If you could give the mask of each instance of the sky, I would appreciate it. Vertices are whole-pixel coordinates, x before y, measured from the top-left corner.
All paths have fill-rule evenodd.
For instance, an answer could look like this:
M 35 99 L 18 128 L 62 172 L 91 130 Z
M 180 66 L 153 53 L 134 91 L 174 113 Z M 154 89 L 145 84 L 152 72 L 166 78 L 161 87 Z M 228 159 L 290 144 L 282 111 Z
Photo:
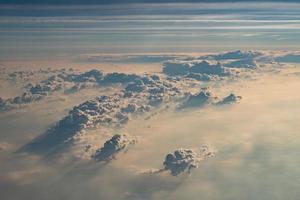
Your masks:
M 178 3 L 126 4 L 122 0 L 123 4 L 75 5 L 43 5 L 39 3 L 35 5 L 0 5 L 0 44 L 0 61 L 14 60 L 53 59 L 68 58 L 72 59 L 82 55 L 91 54 L 125 54 L 148 53 L 182 53 L 209 52 L 242 49 L 292 50 L 299 48 L 300 18 L 300 4 L 294 2 L 289 3 L 271 2 L 266 3 L 256 2 L 191 3 Z M 21 3 L 21 1 L 6 1 L 6 3 Z M 34 1 L 24 1 L 24 4 L 34 3 Z M 40 1 L 45 3 L 48 1 Z
M 191 2 L 195 3 L 208 2 L 262 2 L 259 0 L 0 0 L 1 5 L 2 4 L 53 4 L 103 4 L 111 4 L 120 3 L 124 4 L 129 3 L 184 3 Z M 298 2 L 298 0 L 286 0 L 288 1 L 280 0 L 266 0 L 264 1 L 273 2 Z

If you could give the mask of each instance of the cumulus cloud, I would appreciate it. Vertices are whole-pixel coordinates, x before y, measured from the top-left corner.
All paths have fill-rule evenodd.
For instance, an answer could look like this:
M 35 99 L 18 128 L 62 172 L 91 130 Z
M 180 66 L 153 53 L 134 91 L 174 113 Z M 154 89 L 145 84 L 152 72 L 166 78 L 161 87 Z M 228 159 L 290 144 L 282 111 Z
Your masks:
M 163 73 L 164 73 L 171 76 L 186 75 L 189 73 L 190 65 L 190 64 L 186 62 L 182 62 L 175 61 L 171 62 L 166 62 L 162 65 L 164 65 L 163 69 Z
M 236 96 L 236 95 L 232 93 L 220 101 L 216 103 L 218 104 L 216 105 L 225 105 L 237 103 L 243 98 L 240 96 Z
M 164 167 L 165 170 L 169 170 L 172 175 L 175 176 L 176 176 L 185 171 L 186 171 L 189 173 L 193 168 L 197 168 L 199 159 L 197 153 L 195 152 L 191 149 L 177 149 L 179 150 L 175 150 L 174 153 L 167 154 L 163 163 Z
M 88 72 L 82 74 L 74 75 L 71 71 L 67 72 L 64 70 L 54 71 L 55 74 L 44 80 L 39 83 L 35 84 L 30 83 L 25 86 L 26 91 L 22 95 L 7 99 L 2 101 L 0 105 L 0 111 L 6 111 L 15 108 L 21 105 L 28 104 L 34 102 L 39 101 L 43 99 L 54 92 L 61 91 L 59 90 L 64 90 L 68 91 L 69 90 L 68 86 L 71 86 L 73 89 L 77 83 L 81 82 L 86 81 L 99 78 L 99 74 L 100 72 L 96 70 L 92 70 Z M 72 82 L 72 84 L 66 84 Z
M 46 73 L 55 74 L 37 84 L 27 84 L 26 89 L 22 95 L 7 99 L 1 99 L 0 106 L 0 111 L 5 111 L 9 110 L 44 99 L 53 93 L 62 91 L 66 94 L 74 93 L 85 88 L 100 87 L 104 87 L 111 84 L 123 84 L 128 87 L 126 89 L 128 95 L 133 92 L 142 92 L 148 88 L 154 82 L 159 82 L 158 78 L 155 80 L 146 76 L 142 80 L 140 76 L 133 74 L 118 73 L 116 72 L 105 74 L 100 70 L 92 69 L 92 70 L 80 73 L 75 73 L 74 70 L 65 70 L 67 69 L 52 71 L 48 69 L 40 73 L 48 74 Z M 175 60 L 166 62 L 163 65 L 163 73 L 171 77 L 174 76 L 179 76 L 184 79 L 184 78 L 193 79 L 197 81 L 213 81 L 236 75 L 238 71 L 233 71 L 239 69 L 234 69 L 232 68 L 254 69 L 259 66 L 258 62 L 265 62 L 266 55 L 261 52 L 253 51 L 238 51 L 235 51 L 212 55 L 204 56 L 197 58 L 187 59 L 183 57 L 175 57 Z M 298 62 L 298 54 L 288 54 L 281 56 L 277 56 L 277 61 L 294 62 Z M 11 77 L 25 76 L 25 77 L 33 75 L 37 72 L 18 71 L 10 74 Z M 153 95 L 149 98 L 152 105 L 159 104 L 164 97 L 161 94 Z M 164 90 L 164 87 L 156 88 L 150 88 L 150 90 Z
M 188 108 L 200 108 L 207 105 L 215 105 L 218 97 L 214 97 L 208 89 L 202 89 L 199 93 L 195 94 L 187 93 L 187 87 L 190 83 L 185 81 L 185 79 L 170 78 L 160 77 L 156 75 L 147 75 L 139 76 L 135 75 L 114 73 L 113 77 L 124 77 L 120 79 L 115 79 L 111 82 L 129 80 L 124 86 L 124 90 L 110 95 L 103 95 L 91 100 L 84 102 L 70 110 L 68 114 L 54 125 L 41 137 L 37 138 L 25 146 L 22 150 L 34 152 L 47 151 L 57 147 L 61 145 L 68 146 L 67 144 L 72 144 L 75 139 L 75 136 L 79 135 L 87 130 L 98 127 L 120 128 L 126 124 L 133 118 L 137 117 L 144 114 L 153 111 L 162 105 L 166 106 L 170 103 L 180 102 L 177 110 Z M 220 105 L 238 102 L 240 98 L 230 94 L 228 97 L 218 103 Z
M 254 51 L 244 51 L 239 50 L 235 51 L 231 51 L 219 54 L 212 55 L 206 56 L 204 56 L 204 58 L 208 58 L 218 60 L 232 60 L 247 59 L 251 59 L 264 55 L 262 52 Z
M 180 111 L 180 109 L 190 108 L 197 107 L 202 107 L 208 104 L 212 103 L 212 102 L 214 98 L 210 92 L 206 90 L 205 90 L 203 91 L 202 91 L 197 94 L 190 94 L 186 100 L 178 107 Z
M 183 88 L 180 87 L 180 80 L 168 79 L 163 79 L 156 75 L 151 75 L 139 76 L 123 75 L 128 79 L 134 78 L 134 80 L 124 85 L 125 89 L 112 95 L 103 95 L 91 100 L 86 101 L 70 110 L 67 116 L 60 120 L 53 126 L 41 137 L 37 138 L 24 147 L 22 150 L 29 151 L 47 151 L 56 147 L 62 144 L 69 144 L 73 142 L 75 136 L 89 129 L 94 128 L 99 126 L 112 128 L 121 127 L 129 121 L 132 117 L 141 115 L 151 111 L 158 107 L 163 103 L 167 103 L 178 98 L 182 98 L 183 94 Z
M 65 69 L 56 70 L 48 69 L 41 69 L 36 71 L 30 70 L 24 70 L 12 72 L 7 74 L 8 76 L 8 80 L 13 80 L 15 84 L 21 82 L 21 83 L 30 81 L 34 79 L 40 79 L 40 77 L 44 77 L 46 75 L 48 78 L 40 82 L 35 84 L 33 83 L 29 83 L 24 86 L 23 94 L 17 96 L 4 99 L 5 98 L 1 98 L 0 103 L 0 111 L 6 111 L 20 107 L 30 103 L 40 101 L 50 94 L 56 91 L 62 90 L 64 87 L 64 80 L 57 76 L 57 74 L 73 73 L 72 69 L 67 70 Z M 48 77 L 49 73 L 52 76 Z
M 163 168 L 159 169 L 150 169 L 143 172 L 141 173 L 146 174 L 156 174 L 161 173 L 165 171 L 169 171 L 172 176 L 177 176 L 184 173 L 191 173 L 191 170 L 197 168 L 200 162 L 201 161 L 212 157 L 215 156 L 216 150 L 212 147 L 209 145 L 204 145 L 197 149 L 192 149 L 180 148 L 176 150 L 172 153 L 167 154 L 163 162 Z
M 228 73 L 225 68 L 220 64 L 222 63 L 215 63 L 210 61 L 202 60 L 204 61 L 200 61 L 196 60 L 198 61 L 176 61 L 164 63 L 163 71 L 166 75 L 173 76 L 182 76 L 192 74 L 203 74 L 208 75 L 225 76 L 229 75 L 229 71 Z
M 95 152 L 92 156 L 93 159 L 98 162 L 105 161 L 107 162 L 112 159 L 116 157 L 114 156 L 121 151 L 126 149 L 130 146 L 128 145 L 132 145 L 137 142 L 136 141 L 136 140 L 125 134 L 115 134 L 115 135 L 104 143 L 103 147 L 102 147 Z
M 275 57 L 275 61 L 277 62 L 288 63 L 300 63 L 300 54 L 296 53 L 290 53 L 288 54 L 287 54 Z
M 130 82 L 125 89 L 126 91 L 131 92 L 141 92 L 145 90 L 146 89 L 146 85 L 144 84 L 142 80 L 137 80 L 133 82 Z
M 32 103 L 30 102 L 34 102 L 42 100 L 45 96 L 45 94 L 33 94 L 28 92 L 24 92 L 21 96 L 17 96 L 13 98 L 5 99 L 4 99 L 0 97 L 0 111 L 7 111 L 12 109 L 17 108 L 22 105 Z
M 129 74 L 113 72 L 114 73 L 110 73 L 106 75 L 103 79 L 102 83 L 105 84 L 120 83 L 124 83 L 133 81 L 137 78 L 139 78 L 139 76 L 134 74 Z
M 190 73 L 185 77 L 193 79 L 200 81 L 213 81 L 218 79 L 218 76 L 214 75 L 201 74 L 197 73 Z
M 223 65 L 230 68 L 246 68 L 253 69 L 257 67 L 257 64 L 255 60 L 251 58 L 245 58 L 247 59 L 242 59 L 229 62 Z
M 191 73 L 195 73 L 204 74 L 213 75 L 224 76 L 229 75 L 226 71 L 224 67 L 219 62 L 215 64 L 204 60 L 205 61 L 197 62 L 192 62 L 192 64 L 190 70 Z
M 1 98 L 0 103 L 0 111 L 6 111 L 14 109 L 24 105 L 43 100 L 44 99 L 55 92 L 63 91 L 65 95 L 66 94 L 74 93 L 86 88 L 99 87 L 106 86 L 112 84 L 128 83 L 134 81 L 140 77 L 134 74 L 116 73 L 109 73 L 104 75 L 102 71 L 94 69 L 86 72 L 78 73 L 73 73 L 73 71 L 59 70 L 59 71 L 52 72 L 56 74 L 36 84 L 28 83 L 25 88 L 25 92 L 21 95 L 12 98 L 6 99 Z
M 218 78 L 231 77 L 237 74 L 237 69 L 255 69 L 259 67 L 259 62 L 265 63 L 273 61 L 271 55 L 267 56 L 265 53 L 256 51 L 239 51 L 232 51 L 219 54 L 209 55 L 198 57 L 191 57 L 188 59 L 182 59 L 178 58 L 172 61 L 165 62 L 163 65 L 163 73 L 169 76 L 178 76 L 190 78 L 201 81 L 210 81 L 215 80 Z M 235 70 L 232 68 L 237 68 Z
M 220 100 L 219 101 L 219 97 L 215 96 L 210 92 L 209 88 L 202 88 L 200 92 L 195 94 L 188 94 L 186 99 L 178 106 L 178 110 L 188 109 L 193 108 L 201 108 L 208 105 L 226 105 L 238 103 L 242 98 L 241 96 L 238 96 L 232 93 Z

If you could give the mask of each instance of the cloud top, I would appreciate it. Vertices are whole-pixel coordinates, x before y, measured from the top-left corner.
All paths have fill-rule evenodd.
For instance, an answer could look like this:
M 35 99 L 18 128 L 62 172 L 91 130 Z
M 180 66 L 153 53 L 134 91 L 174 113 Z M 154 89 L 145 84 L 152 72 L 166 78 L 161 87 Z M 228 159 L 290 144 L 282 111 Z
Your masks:
M 103 147 L 99 148 L 101 149 L 96 150 L 95 154 L 93 155 L 92 156 L 93 159 L 98 162 L 106 161 L 107 162 L 116 157 L 114 156 L 121 151 L 124 150 L 137 141 L 133 139 L 129 136 L 125 134 L 115 134 L 115 135 L 104 143 Z

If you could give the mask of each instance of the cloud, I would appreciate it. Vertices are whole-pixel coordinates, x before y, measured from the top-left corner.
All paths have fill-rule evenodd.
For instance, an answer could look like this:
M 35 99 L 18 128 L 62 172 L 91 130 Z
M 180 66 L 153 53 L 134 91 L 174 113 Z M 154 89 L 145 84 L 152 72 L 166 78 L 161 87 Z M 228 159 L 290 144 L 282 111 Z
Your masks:
M 277 62 L 286 63 L 300 63 L 300 54 L 295 53 L 291 53 L 291 54 L 282 55 L 282 56 L 275 57 L 275 61 Z
M 7 111 L 13 109 L 18 108 L 24 104 L 27 104 L 33 102 L 39 101 L 43 99 L 45 95 L 46 94 L 33 94 L 26 92 L 24 92 L 21 96 L 17 96 L 13 98 L 5 99 L 4 99 L 0 97 L 0 111 Z
M 218 105 L 225 105 L 237 103 L 243 98 L 240 96 L 236 96 L 236 95 L 232 93 L 220 101 L 215 104 Z
M 222 65 L 221 63 L 215 63 L 211 61 L 201 60 L 203 61 L 195 60 L 197 61 L 191 60 L 193 61 L 178 61 L 168 62 L 164 63 L 163 71 L 166 75 L 173 76 L 183 76 L 187 75 L 191 77 L 195 77 L 195 76 L 189 74 L 194 74 L 213 75 L 220 76 L 220 77 L 224 76 L 228 76 L 230 73 L 226 71 L 226 70 Z
M 259 63 L 269 63 L 273 61 L 273 57 L 262 52 L 258 51 L 244 51 L 239 50 L 235 51 L 231 51 L 218 54 L 199 56 L 201 57 L 191 57 L 182 59 L 178 58 L 174 60 L 163 63 L 163 73 L 169 76 L 180 76 L 189 78 L 201 81 L 210 81 L 220 79 L 227 77 L 232 77 L 236 75 L 240 72 L 239 69 L 249 69 L 253 70 L 259 67 Z
M 171 153 L 166 156 L 163 165 L 164 163 L 164 168 L 165 170 L 169 170 L 172 175 L 175 176 L 176 176 L 185 171 L 186 171 L 189 173 L 193 168 L 197 168 L 198 166 L 198 158 L 199 160 L 197 153 L 190 149 L 177 149 L 179 150 L 175 150 L 174 153 Z
M 159 63 L 164 62 L 170 60 L 174 60 L 174 59 L 183 57 L 185 56 L 168 54 L 164 55 L 148 55 L 150 54 L 144 55 L 137 55 L 117 54 L 113 54 L 109 55 L 103 54 L 87 54 L 79 56 L 79 61 L 82 62 L 99 62 L 118 63 L 142 63 L 140 64 L 147 63 Z M 128 20 L 131 21 L 133 20 Z
M 137 141 L 134 139 L 130 138 L 130 136 L 123 134 L 116 134 L 110 139 L 105 142 L 103 147 L 102 147 L 96 151 L 94 155 L 92 155 L 92 158 L 96 161 L 98 162 L 105 161 L 107 162 L 114 158 L 116 154 L 123 150 L 127 149 L 129 145 L 131 145 L 135 143 Z
M 47 78 L 36 84 L 28 83 L 25 88 L 25 92 L 21 95 L 11 98 L 6 99 L 2 98 L 0 100 L 0 111 L 7 111 L 19 108 L 27 104 L 40 101 L 44 99 L 48 96 L 56 92 L 62 92 L 67 95 L 73 93 L 77 92 L 80 90 L 88 88 L 99 87 L 122 83 L 126 83 L 131 82 L 140 77 L 134 74 L 116 73 L 109 73 L 104 75 L 102 71 L 94 69 L 91 70 L 86 72 L 79 73 L 75 73 L 71 71 L 66 72 L 65 70 L 55 72 L 55 74 Z M 28 73 L 18 73 L 16 75 L 20 75 L 26 74 L 26 78 Z M 14 72 L 11 77 L 16 77 Z M 24 78 L 20 77 L 23 82 Z
M 190 71 L 192 73 L 206 74 L 211 75 L 225 76 L 229 74 L 225 71 L 225 69 L 221 64 L 221 63 L 214 64 L 207 61 L 202 61 L 200 62 L 193 62 L 191 66 Z
M 178 107 L 179 110 L 183 109 L 188 108 L 202 107 L 211 103 L 213 103 L 212 102 L 214 98 L 212 95 L 209 91 L 202 91 L 197 94 L 190 94 L 186 100 Z
M 102 127 L 108 127 L 112 128 L 121 127 L 126 124 L 133 117 L 148 113 L 164 103 L 168 103 L 178 98 L 182 98 L 184 94 L 180 84 L 184 84 L 180 80 L 170 79 L 163 79 L 156 75 L 151 75 L 139 76 L 131 74 L 114 73 L 108 74 L 100 81 L 100 84 L 105 83 L 104 85 L 114 83 L 123 83 L 124 90 L 118 92 L 110 95 L 103 95 L 84 102 L 77 106 L 74 106 L 65 117 L 60 120 L 55 124 L 40 137 L 37 138 L 23 147 L 20 151 L 25 151 L 41 153 L 45 153 L 62 145 L 67 147 L 68 145 L 73 143 L 75 139 L 74 137 L 87 130 L 101 126 Z
M 187 97 L 177 108 L 180 112 L 180 110 L 195 108 L 201 108 L 208 105 L 226 105 L 238 103 L 242 98 L 241 96 L 238 96 L 232 93 L 220 100 L 219 99 L 217 96 L 213 96 L 213 95 L 209 90 L 208 88 L 203 88 L 199 93 L 193 94 L 188 94 Z
M 236 51 L 231 51 L 219 54 L 214 55 L 204 56 L 204 58 L 209 58 L 219 60 L 227 60 L 248 59 L 252 59 L 263 55 L 263 53 L 255 51 L 244 51 L 238 50 Z
M 107 84 L 120 83 L 124 83 L 133 81 L 137 78 L 139 78 L 139 76 L 134 74 L 129 74 L 113 72 L 114 73 L 108 73 L 103 79 L 102 83 Z
M 139 76 L 134 74 L 112 73 L 104 75 L 96 70 L 91 71 L 76 75 L 67 75 L 62 79 L 81 83 L 90 82 L 95 82 L 100 85 L 121 83 L 124 89 L 113 94 L 109 95 L 102 95 L 73 107 L 68 114 L 48 129 L 42 136 L 38 137 L 19 150 L 22 152 L 34 152 L 44 154 L 52 151 L 56 153 L 53 149 L 71 146 L 85 134 L 85 131 L 98 127 L 115 128 L 120 128 L 127 124 L 131 119 L 148 113 L 150 118 L 155 112 L 155 110 L 163 106 L 167 108 L 169 104 L 176 104 L 178 110 L 189 108 L 200 108 L 207 105 L 224 104 L 235 103 L 240 98 L 235 96 L 230 95 L 223 100 L 217 103 L 217 97 L 214 97 L 209 90 L 205 89 L 196 94 L 189 93 L 186 88 L 191 84 L 197 84 L 197 81 L 188 80 L 184 77 L 178 78 L 158 76 L 159 75 L 145 75 Z M 209 68 L 219 68 L 219 65 L 211 65 L 201 62 L 200 66 L 205 66 Z M 33 92 L 39 94 L 45 90 L 40 87 Z M 199 70 L 192 67 L 199 67 L 199 64 L 191 67 L 194 71 Z
M 214 75 L 201 74 L 197 73 L 190 73 L 185 77 L 193 79 L 200 81 L 213 81 L 218 79 L 218 76 Z
M 144 77 L 133 74 L 118 73 L 116 72 L 104 74 L 102 71 L 94 69 L 86 72 L 77 73 L 72 70 L 68 71 L 64 69 L 64 70 L 55 71 L 53 75 L 36 84 L 28 84 L 25 91 L 22 95 L 7 99 L 2 98 L 0 102 L 0 110 L 5 111 L 20 107 L 33 102 L 41 101 L 46 97 L 55 93 L 63 92 L 66 95 L 77 92 L 85 88 L 102 87 L 115 84 L 123 84 L 125 93 L 124 96 L 128 97 L 137 92 L 149 94 L 148 99 L 149 106 L 156 106 L 171 97 L 164 93 L 168 90 L 173 90 L 173 92 L 179 92 L 178 88 L 174 87 L 171 89 L 159 80 L 159 77 L 155 75 L 145 76 Z M 186 82 L 185 78 L 200 81 L 213 81 L 225 78 L 235 74 L 234 70 L 228 68 L 238 68 L 253 69 L 257 67 L 257 63 L 255 59 L 261 58 L 263 54 L 259 52 L 249 51 L 235 51 L 219 54 L 206 56 L 206 58 L 213 59 L 221 59 L 230 58 L 231 61 L 223 63 L 217 62 L 214 60 L 197 60 L 198 58 L 191 57 L 190 59 L 182 58 L 180 60 L 168 61 L 163 64 L 163 73 L 171 77 L 174 76 L 181 76 L 181 83 Z M 27 75 L 27 73 L 20 72 L 16 75 L 23 74 Z M 164 82 L 172 80 L 167 78 Z
M 2 151 L 6 151 L 10 149 L 11 149 L 12 145 L 6 142 L 0 142 L 0 154 Z
M 224 66 L 231 68 L 246 68 L 253 69 L 257 67 L 258 66 L 255 60 L 251 58 L 245 58 L 247 59 L 242 59 L 226 63 Z
M 184 173 L 191 173 L 191 169 L 198 168 L 198 164 L 202 161 L 215 156 L 215 154 L 217 151 L 216 149 L 209 145 L 203 145 L 199 148 L 188 149 L 186 148 L 180 148 L 176 150 L 172 153 L 167 154 L 164 159 L 163 164 L 164 167 L 160 169 L 150 169 L 144 170 L 139 174 L 159 174 L 167 171 L 168 173 L 169 171 L 172 176 L 177 176 Z
M 254 81 L 246 82 L 242 80 L 235 85 L 220 85 L 219 89 L 222 93 L 222 98 L 215 101 L 235 102 L 237 95 L 233 94 L 226 97 L 227 91 L 236 89 L 246 96 L 245 103 L 234 109 L 208 109 L 201 112 L 173 115 L 164 115 L 151 121 L 137 120 L 128 132 L 133 134 L 137 133 L 144 137 L 140 143 L 135 146 L 136 151 L 130 151 L 125 154 L 127 147 L 123 148 L 124 140 L 120 139 L 119 145 L 112 145 L 115 153 L 102 155 L 112 155 L 119 158 L 105 167 L 100 167 L 91 161 L 84 165 L 79 167 L 68 162 L 56 171 L 42 179 L 34 172 L 24 176 L 19 176 L 14 183 L 1 179 L 4 196 L 9 199 L 17 199 L 21 196 L 29 195 L 33 199 L 45 198 L 50 199 L 62 198 L 69 199 L 81 199 L 87 197 L 103 199 L 144 199 L 195 198 L 201 193 L 204 199 L 219 198 L 218 193 L 228 191 L 228 181 L 236 187 L 249 186 L 252 190 L 246 194 L 244 190 L 236 192 L 234 188 L 227 198 L 253 197 L 253 191 L 269 189 L 262 186 L 263 185 L 283 187 L 274 179 L 283 178 L 285 174 L 274 178 L 274 173 L 270 172 L 265 176 L 267 181 L 270 176 L 274 180 L 257 185 L 256 175 L 258 171 L 263 174 L 278 162 L 281 167 L 276 167 L 275 171 L 278 172 L 285 167 L 285 171 L 293 175 L 299 173 L 292 168 L 299 161 L 285 151 L 297 152 L 294 147 L 299 147 L 298 142 L 294 136 L 294 126 L 288 128 L 285 123 L 279 123 L 289 115 L 291 122 L 298 123 L 293 114 L 298 97 L 292 94 L 298 86 L 299 81 L 293 80 L 298 84 L 292 88 L 290 83 L 291 79 L 279 79 L 278 85 L 264 88 L 269 83 L 269 79 L 264 77 L 253 85 Z M 129 102 L 119 104 L 120 108 L 115 114 L 116 115 L 120 112 L 126 114 L 136 113 L 139 108 L 139 98 L 143 98 L 142 103 L 146 106 L 149 99 L 141 96 L 153 94 L 158 98 L 167 99 L 169 90 L 168 84 L 174 84 L 178 90 L 180 84 L 189 81 L 182 77 L 166 77 L 159 75 L 140 76 L 136 83 L 146 85 L 145 91 L 127 91 L 133 95 L 129 98 L 119 97 Z M 213 142 L 222 153 L 210 162 L 201 162 L 202 151 L 193 147 L 198 146 L 201 141 Z M 284 134 L 284 140 L 280 144 L 289 144 L 281 156 L 280 152 L 286 146 L 275 145 L 281 147 L 274 150 L 274 145 L 267 145 L 278 142 L 278 134 L 273 133 L 279 130 L 289 134 Z M 265 142 L 270 151 L 259 148 L 251 155 L 246 154 L 253 149 L 254 139 Z M 64 135 L 68 136 L 68 129 L 61 129 L 61 132 L 46 140 L 45 145 Z M 86 112 L 92 117 L 94 112 L 99 106 L 91 101 L 86 107 Z M 106 138 L 111 141 L 111 131 L 108 138 L 102 127 L 86 134 L 96 134 Z M 184 150 L 192 150 L 195 154 L 183 153 L 181 160 L 177 158 L 175 152 L 181 150 L 177 147 L 184 147 Z M 147 167 L 158 168 L 147 175 L 133 173 Z M 25 170 L 24 163 L 12 165 L 7 171 L 2 171 L 3 175 L 12 171 L 18 174 L 13 165 Z M 38 166 L 38 162 L 26 161 L 31 164 L 28 168 L 34 171 Z M 33 131 L 40 130 L 32 120 L 28 122 Z M 281 198 L 289 194 L 288 186 L 283 189 L 288 193 L 277 193 Z M 261 167 L 262 160 L 265 165 L 266 157 L 277 159 L 268 159 L 269 166 Z M 248 122 L 253 120 L 262 126 L 254 127 Z M 168 153 L 173 156 L 173 162 L 166 162 Z M 100 150 L 106 146 L 104 143 L 94 145 Z M 55 168 L 55 162 L 47 162 L 49 168 Z M 249 174 L 240 180 L 241 175 L 245 175 L 245 166 Z M 258 111 L 263 113 L 259 118 L 254 114 Z M 288 185 L 297 187 L 297 180 Z M 74 159 L 76 164 L 84 161 L 80 159 Z M 135 81 L 124 84 L 124 95 L 127 84 L 136 82 Z M 8 190 L 10 184 L 18 186 Z M 281 85 L 283 80 L 289 85 L 286 86 Z M 273 93 L 274 89 L 278 89 L 279 93 Z M 106 116 L 115 116 L 105 112 Z M 69 168 L 76 169 L 70 173 Z M 61 142 L 61 146 L 69 144 Z M 49 120 L 44 127 L 49 126 Z M 194 166 L 200 166 L 198 171 Z M 195 91 L 200 87 L 194 86 Z M 257 133 L 257 138 L 252 136 Z M 27 184 L 20 185 L 23 181 Z M 211 90 L 218 96 L 215 90 Z M 276 126 L 268 126 L 276 123 Z M 204 155 L 210 156 L 210 152 Z M 169 165 L 163 165 L 164 161 Z M 186 175 L 191 171 L 192 175 Z M 243 163 L 244 157 L 247 162 Z M 291 148 L 291 141 L 294 143 Z M 35 182 L 29 185 L 28 182 Z M 290 99 L 290 104 L 286 101 Z M 149 124 L 150 128 L 146 128 Z M 16 159 L 20 159 L 19 155 Z
M 125 90 L 129 92 L 140 92 L 144 91 L 147 87 L 146 86 L 143 82 L 142 80 L 137 80 L 133 82 L 131 82 L 126 86 Z
M 190 64 L 186 62 L 182 62 L 174 61 L 172 62 L 165 62 L 163 65 L 163 73 L 164 73 L 171 76 L 176 76 L 180 75 L 180 76 L 189 74 Z

